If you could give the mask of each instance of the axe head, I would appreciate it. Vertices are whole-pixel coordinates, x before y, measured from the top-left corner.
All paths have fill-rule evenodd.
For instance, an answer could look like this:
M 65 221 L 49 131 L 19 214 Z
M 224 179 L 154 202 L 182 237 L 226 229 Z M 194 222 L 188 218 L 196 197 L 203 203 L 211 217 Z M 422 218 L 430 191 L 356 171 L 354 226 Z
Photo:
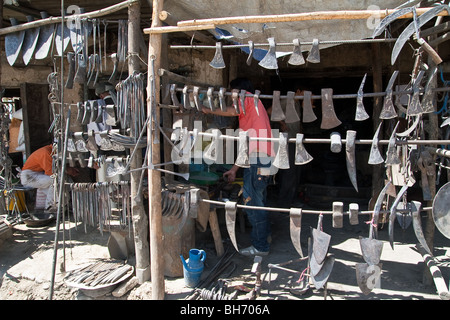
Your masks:
M 286 119 L 285 115 L 282 109 L 280 101 L 280 91 L 274 91 L 273 94 L 272 106 L 271 121 L 281 121 Z
M 391 119 L 397 117 L 397 113 L 395 110 L 392 98 L 392 89 L 395 81 L 398 75 L 399 71 L 395 70 L 391 76 L 386 89 L 386 95 L 384 101 L 382 110 L 381 110 L 379 118 L 382 119 Z
M 290 57 L 288 61 L 288 64 L 295 65 L 300 65 L 305 64 L 305 62 L 301 49 L 301 47 L 299 39 L 294 39 L 293 41 L 294 47 L 293 52 Z
M 364 107 L 363 100 L 363 89 L 365 82 L 367 74 L 367 72 L 364 76 L 357 94 L 357 104 L 355 116 L 355 120 L 358 121 L 363 121 L 369 118 L 369 116 L 366 111 Z
M 270 38 L 268 39 L 269 45 L 269 49 L 267 53 L 263 59 L 259 62 L 259 65 L 267 69 L 278 69 L 278 67 L 276 55 L 276 43 L 274 38 Z
M 423 113 L 430 113 L 434 111 L 436 107 L 435 108 L 436 100 L 436 95 L 434 91 L 432 90 L 436 88 L 437 66 L 434 66 L 430 72 L 430 75 L 428 79 L 427 83 L 425 87 L 425 92 L 421 102 L 423 111 Z
M 289 169 L 290 165 L 289 166 L 288 145 L 288 133 L 284 132 L 282 132 L 281 134 L 280 132 L 279 142 L 279 146 L 278 151 L 273 163 L 274 166 L 280 169 Z
M 313 160 L 313 157 L 308 153 L 304 147 L 303 142 L 304 135 L 300 133 L 299 132 L 296 136 L 296 140 L 295 159 L 295 165 L 303 165 L 308 163 Z
M 302 118 L 303 123 L 309 123 L 314 121 L 318 118 L 317 117 L 314 113 L 312 106 L 312 101 L 311 96 L 312 98 L 312 92 L 310 91 L 304 91 L 304 97 L 302 105 L 303 113 L 303 120 Z
M 220 69 L 225 68 L 225 63 L 223 58 L 222 49 L 222 44 L 221 42 L 217 42 L 216 45 L 216 50 L 215 55 L 213 59 L 210 63 L 209 65 L 214 68 L 216 69 Z
M 329 88 L 325 88 L 321 90 L 322 100 L 322 120 L 320 128 L 323 129 L 330 129 L 334 128 L 338 126 L 342 123 L 337 117 L 335 113 L 332 97 L 333 95 L 333 89 Z
M 389 140 L 385 163 L 388 165 L 400 164 L 401 163 L 399 157 L 397 153 L 396 142 L 396 131 L 399 124 L 399 122 L 398 121 L 393 131 Z
M 291 91 L 288 91 L 287 94 L 286 112 L 285 117 L 286 117 L 285 121 L 286 123 L 290 123 L 299 122 L 300 120 L 299 116 L 296 110 L 295 102 L 294 100 L 295 92 Z
M 313 39 L 313 42 L 312 47 L 306 60 L 307 61 L 311 63 L 320 63 L 320 55 L 319 44 L 319 40 L 317 39 Z
M 420 94 L 419 89 L 421 81 L 423 77 L 424 72 L 422 69 L 417 76 L 417 77 L 414 82 L 413 89 L 413 93 L 408 105 L 407 112 L 407 116 L 413 116 L 420 115 L 424 112 L 423 111 L 420 101 L 419 94 Z

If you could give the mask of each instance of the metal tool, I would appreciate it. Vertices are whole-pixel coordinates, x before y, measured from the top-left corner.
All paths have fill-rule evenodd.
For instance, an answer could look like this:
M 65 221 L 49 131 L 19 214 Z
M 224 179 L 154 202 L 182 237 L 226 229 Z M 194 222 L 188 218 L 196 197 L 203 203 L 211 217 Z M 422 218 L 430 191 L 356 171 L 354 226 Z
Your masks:
M 388 143 L 388 148 L 387 150 L 385 164 L 387 165 L 391 165 L 400 164 L 401 162 L 397 152 L 396 143 L 396 133 L 399 123 L 398 121 L 392 133 Z
M 395 70 L 391 76 L 386 89 L 386 96 L 385 96 L 383 105 L 379 118 L 382 119 L 390 119 L 394 118 L 398 116 L 396 110 L 395 112 L 394 104 L 392 100 L 392 94 L 393 90 L 392 89 L 399 72 L 398 70 Z
M 333 228 L 342 228 L 343 226 L 343 209 L 344 203 L 342 202 L 336 201 L 338 202 L 333 202 L 332 207 L 332 224 Z
M 85 101 L 84 104 L 82 121 L 81 122 L 82 125 L 85 125 L 89 123 L 91 115 L 91 106 L 89 101 Z
M 78 65 L 76 73 L 74 77 L 74 82 L 77 83 L 85 83 L 86 80 L 86 76 L 87 62 L 84 54 L 78 54 L 77 57 Z
M 21 51 L 23 44 L 25 36 L 25 31 L 20 31 L 12 33 L 5 35 L 5 51 L 7 60 L 10 66 L 13 66 L 17 61 L 17 59 Z M 18 25 L 18 21 L 14 18 L 10 18 L 11 25 L 14 26 Z
M 58 24 L 56 28 L 56 32 L 55 34 L 54 41 L 57 52 L 59 56 L 63 56 L 64 52 L 66 51 L 67 47 L 70 42 L 70 31 L 66 23 L 62 23 L 64 24 Z
M 334 266 L 335 258 L 333 255 L 328 255 L 325 259 L 321 269 L 320 270 L 316 275 L 311 275 L 311 278 L 316 289 L 322 289 L 326 284 Z
M 77 118 L 76 120 L 78 124 L 82 124 L 82 122 L 84 115 L 84 103 L 82 102 L 77 102 Z
M 389 241 L 392 249 L 394 249 L 394 224 L 396 216 L 396 212 L 399 204 L 406 192 L 409 187 L 407 184 L 403 186 L 402 186 L 393 203 L 390 210 L 389 221 L 388 231 L 389 235 Z
M 379 263 L 383 247 L 383 242 L 376 239 L 378 220 L 380 210 L 383 203 L 384 198 L 388 189 L 392 185 L 389 180 L 379 194 L 376 202 L 374 207 L 374 211 L 372 219 L 370 222 L 369 238 L 359 238 L 362 255 L 365 261 L 370 265 L 376 265 Z
M 427 201 L 431 201 L 433 197 L 432 196 L 431 190 L 429 185 L 428 178 L 429 172 L 434 173 L 435 168 L 435 164 L 432 157 L 428 151 L 421 151 L 419 157 L 417 161 L 417 165 L 421 173 L 421 183 L 423 198 L 423 200 Z
M 330 243 L 331 237 L 330 235 L 322 231 L 323 214 L 320 214 L 318 218 L 317 228 L 312 228 L 312 235 L 313 241 L 312 250 L 312 254 L 311 261 L 314 256 L 315 261 L 318 265 L 322 265 L 325 259 L 328 252 Z
M 255 108 L 256 111 L 258 116 L 259 116 L 259 108 L 258 106 L 259 102 L 260 90 L 255 90 L 254 97 L 253 95 L 254 100 L 254 104 Z
M 303 258 L 303 254 L 301 246 L 301 227 L 302 209 L 300 208 L 290 208 L 290 236 L 294 247 L 301 257 Z
M 304 134 L 298 133 L 297 132 L 296 139 L 295 160 L 295 165 L 303 165 L 308 163 L 313 160 L 313 158 L 305 149 L 303 144 Z
M 289 169 L 290 165 L 289 165 L 288 144 L 288 133 L 284 132 L 281 132 L 279 138 L 279 146 L 278 151 L 273 162 L 274 166 L 280 169 Z
M 294 39 L 293 42 L 294 48 L 292 53 L 288 61 L 289 64 L 294 65 L 300 65 L 305 64 L 305 60 L 302 53 L 301 46 L 299 39 Z
M 359 207 L 358 203 L 350 203 L 349 206 L 349 221 L 350 225 L 358 225 L 359 223 L 358 215 L 359 213 Z
M 421 70 L 418 74 L 416 78 L 412 87 L 413 93 L 408 105 L 407 112 L 407 116 L 415 116 L 423 114 L 423 110 L 420 103 L 420 85 L 425 71 Z
M 439 189 L 434 198 L 432 206 L 432 217 L 437 229 L 447 238 L 450 239 L 450 182 L 448 182 Z
M 310 91 L 305 90 L 304 92 L 304 96 L 302 104 L 303 114 L 302 122 L 305 123 L 309 123 L 314 121 L 318 118 L 317 117 L 314 113 L 312 105 L 312 101 L 311 96 L 312 98 L 312 92 Z
M 312 43 L 312 47 L 307 57 L 306 61 L 310 62 L 311 63 L 320 63 L 320 55 L 319 44 L 319 40 L 317 39 L 313 39 Z
M 218 97 L 219 95 L 219 102 L 220 108 L 224 113 L 227 109 L 226 102 L 225 103 L 225 98 L 226 88 L 222 87 L 219 90 Z M 185 107 L 186 109 L 186 106 Z
M 421 218 L 420 214 L 422 206 L 421 202 L 417 201 L 411 201 L 411 210 L 412 214 L 414 231 L 417 238 L 419 242 L 426 251 L 432 256 L 433 256 L 433 254 L 428 245 L 425 239 L 422 228 Z
M 243 168 L 248 168 L 250 167 L 249 154 L 249 138 L 248 131 L 240 131 L 239 134 L 239 141 L 238 154 L 237 158 L 235 162 L 235 165 Z
M 342 123 L 337 117 L 334 109 L 333 100 L 333 89 L 329 88 L 324 88 L 321 90 L 322 102 L 322 120 L 320 128 L 323 129 L 330 129 L 334 128 L 338 126 Z
M 277 59 L 276 54 L 276 43 L 275 38 L 268 38 L 269 45 L 269 49 L 267 53 L 263 59 L 259 62 L 259 65 L 267 69 L 278 69 Z
M 72 52 L 68 52 L 67 54 L 67 58 L 69 66 L 69 69 L 66 82 L 65 85 L 66 88 L 71 89 L 73 88 L 73 85 L 75 73 L 75 54 Z
M 403 132 L 399 133 L 396 133 L 396 136 L 401 137 L 408 137 L 418 126 L 422 118 L 420 114 L 416 116 L 411 126 Z M 413 118 L 413 116 L 410 117 Z
M 193 92 L 194 102 L 196 107 L 199 112 L 201 112 L 201 104 L 199 96 L 199 93 L 200 87 L 196 86 L 193 87 Z
M 358 263 L 355 265 L 356 273 L 357 283 L 363 294 L 367 295 L 375 288 L 379 287 L 380 276 L 382 268 L 382 264 L 371 265 L 367 263 Z
M 339 132 L 332 132 L 330 135 L 330 151 L 334 153 L 340 153 L 342 149 L 342 143 L 341 136 Z
M 220 69 L 225 68 L 225 63 L 223 58 L 222 49 L 222 43 L 220 42 L 216 42 L 216 51 L 214 57 L 210 63 L 208 64 L 212 67 L 216 69 Z
M 111 74 L 109 79 L 108 80 L 109 83 L 115 83 L 118 70 L 118 66 L 119 62 L 118 58 L 117 53 L 114 53 L 110 56 L 113 63 L 113 70 Z
M 254 45 L 253 41 L 249 40 L 248 42 L 249 50 L 249 54 L 246 61 L 246 63 L 249 67 L 251 64 L 251 63 L 254 51 Z
M 291 91 L 288 91 L 287 94 L 286 109 L 285 118 L 285 123 L 292 123 L 299 122 L 300 120 L 299 116 L 296 110 L 295 102 L 294 100 L 295 92 Z
M 235 228 L 236 215 L 237 207 L 237 203 L 232 201 L 227 201 L 225 204 L 225 211 L 226 225 L 229 236 L 232 243 L 236 250 L 239 252 L 236 239 Z
M 406 7 L 408 8 L 404 8 L 396 10 L 396 11 L 382 19 L 375 29 L 372 35 L 372 38 L 374 38 L 381 34 L 386 28 L 389 24 L 397 19 L 402 16 L 411 12 L 412 11 L 412 7 Z
M 243 114 L 246 115 L 245 101 L 246 95 L 246 90 L 242 89 L 239 94 L 240 104 L 242 111 Z
M 357 95 L 357 103 L 355 115 L 355 120 L 358 121 L 363 121 L 369 118 L 370 117 L 367 113 L 364 107 L 363 100 L 363 88 L 366 80 L 367 74 L 367 72 L 364 76 L 359 88 Z
M 213 129 L 212 131 L 213 137 L 211 142 L 206 148 L 204 152 L 203 158 L 206 160 L 209 160 L 213 162 L 213 163 L 217 163 L 222 160 L 223 154 L 223 146 L 220 142 L 221 131 L 218 129 Z M 189 134 L 187 134 L 189 140 L 190 137 Z
M 347 171 L 351 182 L 357 192 L 358 192 L 357 176 L 356 163 L 355 143 L 356 135 L 357 132 L 352 130 L 347 130 L 346 135 L 346 159 Z
M 418 17 L 406 27 L 397 39 L 392 50 L 391 59 L 391 63 L 393 66 L 400 52 L 404 45 L 413 34 L 416 34 L 417 40 L 416 40 L 424 51 L 426 51 L 433 59 L 436 64 L 439 64 L 440 58 L 430 46 L 422 39 L 418 33 L 419 28 L 439 14 L 441 11 L 446 10 L 450 15 L 450 9 L 448 5 L 439 5 L 429 10 L 423 14 Z
M 33 28 L 25 30 L 25 35 L 22 46 L 22 56 L 24 64 L 27 66 L 31 60 L 34 55 L 36 47 L 40 33 L 40 27 L 35 27 L 37 28 Z M 34 17 L 32 16 L 27 15 L 26 17 L 28 22 L 30 22 L 34 21 Z
M 49 25 L 41 26 L 40 28 L 40 32 L 37 44 L 36 45 L 34 57 L 38 60 L 44 59 L 48 56 L 52 43 L 55 33 L 55 27 L 54 23 Z M 44 12 L 40 12 L 42 19 L 45 19 L 49 17 L 48 13 L 43 11 Z
M 430 113 L 434 111 L 436 107 L 436 94 L 434 91 L 435 87 L 436 89 L 437 80 L 436 82 L 437 72 L 437 66 L 434 66 L 429 72 L 429 76 L 426 84 L 424 94 L 421 103 L 423 113 Z
M 207 91 L 207 96 L 209 108 L 210 108 L 213 113 L 215 109 L 215 107 L 213 97 L 213 92 L 214 88 L 213 87 L 209 87 Z
M 285 115 L 282 109 L 280 99 L 280 91 L 276 90 L 277 91 L 273 91 L 272 108 L 271 117 L 271 121 L 281 121 L 286 119 Z
M 379 149 L 379 144 L 378 146 L 379 140 L 379 133 L 382 125 L 381 121 L 373 137 L 368 163 L 368 164 L 375 165 L 380 164 L 384 162 L 384 160 Z

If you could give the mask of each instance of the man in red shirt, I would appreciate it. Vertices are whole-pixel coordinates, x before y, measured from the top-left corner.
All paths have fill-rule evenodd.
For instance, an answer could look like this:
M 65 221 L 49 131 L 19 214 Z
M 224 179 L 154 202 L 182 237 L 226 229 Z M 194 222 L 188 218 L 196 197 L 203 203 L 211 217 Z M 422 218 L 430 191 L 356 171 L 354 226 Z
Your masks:
M 24 165 L 20 174 L 21 184 L 26 187 L 36 188 L 44 191 L 47 195 L 45 206 L 45 210 L 50 210 L 55 208 L 54 199 L 53 176 L 52 178 L 53 170 L 53 161 L 52 157 L 53 151 L 53 145 L 47 145 L 36 150 L 29 156 Z M 78 170 L 75 168 L 68 167 L 66 171 L 68 175 L 74 176 L 78 174 Z
M 271 141 L 249 141 L 250 168 L 244 168 L 243 177 L 243 192 L 244 204 L 251 206 L 258 206 L 262 207 L 266 205 L 266 189 L 272 174 L 270 169 L 274 153 Z M 258 101 L 258 106 L 259 116 L 256 110 L 253 97 L 246 97 L 244 101 L 245 107 L 245 115 L 239 98 L 239 105 L 240 113 L 238 113 L 233 106 L 227 107 L 226 112 L 218 109 L 213 112 L 208 108 L 203 107 L 203 112 L 207 114 L 213 114 L 221 116 L 238 116 L 239 122 L 239 129 L 243 131 L 248 131 L 250 138 L 255 137 L 272 137 L 270 121 L 266 111 L 261 101 Z M 270 234 L 270 224 L 267 211 L 263 210 L 250 210 L 246 209 L 247 216 L 252 226 L 251 238 L 252 244 L 250 247 L 240 250 L 241 254 L 249 256 L 258 255 L 268 255 L 270 245 L 268 241 Z M 248 94 L 253 94 L 254 90 L 253 86 L 249 80 L 245 78 L 238 78 L 230 82 L 231 89 L 246 90 Z M 227 181 L 233 182 L 240 167 L 235 164 L 231 169 L 223 174 Z

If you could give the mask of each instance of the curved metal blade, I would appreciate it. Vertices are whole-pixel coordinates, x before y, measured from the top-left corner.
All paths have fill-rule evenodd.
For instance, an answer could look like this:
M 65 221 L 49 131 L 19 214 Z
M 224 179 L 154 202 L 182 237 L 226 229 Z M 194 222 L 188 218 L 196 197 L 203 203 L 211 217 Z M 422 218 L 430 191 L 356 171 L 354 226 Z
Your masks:
M 406 137 L 410 135 L 417 127 L 421 119 L 421 115 L 420 114 L 416 116 L 414 121 L 412 125 L 406 130 L 405 131 L 400 133 L 396 133 L 396 135 L 402 137 Z
M 317 275 L 311 277 L 313 281 L 314 285 L 316 289 L 320 289 L 323 288 L 327 281 L 332 271 L 334 264 L 335 260 L 334 256 L 330 256 L 326 258 L 320 271 Z
M 358 192 L 357 177 L 356 165 L 355 150 L 355 143 L 356 133 L 358 132 L 351 130 L 347 130 L 346 137 L 346 165 L 348 174 L 351 182 L 357 192 Z
M 28 29 L 25 31 L 25 35 L 22 47 L 23 56 L 22 54 L 23 61 L 25 65 L 28 65 L 32 58 L 35 52 L 36 47 L 40 33 L 40 28 L 38 27 L 36 28 Z M 27 16 L 28 23 L 29 22 L 31 22 L 35 19 L 31 16 Z
M 406 192 L 409 186 L 408 185 L 404 185 L 399 192 L 392 205 L 390 211 L 388 232 L 389 234 L 389 238 L 390 244 L 392 249 L 394 249 L 394 224 L 396 216 L 396 211 L 398 207 L 398 205 L 403 196 Z
M 382 20 L 380 22 L 376 28 L 375 29 L 372 35 L 372 38 L 374 38 L 382 33 L 389 24 L 398 18 L 412 11 L 412 7 L 408 7 L 408 8 L 399 9 L 399 10 L 387 16 Z
M 302 251 L 300 238 L 301 232 L 301 227 L 302 209 L 300 208 L 291 208 L 290 211 L 290 236 L 294 247 L 301 257 L 303 258 L 303 253 Z
M 398 127 L 399 123 L 399 121 L 398 121 L 393 131 L 389 140 L 387 153 L 386 156 L 386 162 L 385 160 L 386 165 L 400 164 L 400 160 L 397 153 L 396 146 L 395 141 L 396 143 L 396 131 Z
M 368 164 L 376 165 L 384 162 L 384 160 L 379 149 L 378 143 L 379 141 L 379 134 L 382 123 L 381 121 L 375 133 L 373 138 L 369 157 Z
M 450 239 L 450 182 L 448 182 L 440 188 L 437 193 L 433 201 L 432 212 L 433 219 L 437 229 L 447 238 Z
M 318 229 L 313 228 L 312 230 L 313 244 L 313 251 L 315 259 L 318 264 L 322 264 L 328 252 L 330 240 L 331 240 L 331 236 L 328 234 Z
M 364 76 L 359 88 L 357 95 L 357 104 L 355 116 L 355 120 L 358 121 L 363 121 L 369 118 L 370 117 L 367 113 L 364 107 L 363 100 L 363 89 L 367 75 L 367 72 Z
M 393 66 L 400 52 L 404 45 L 412 35 L 416 32 L 416 28 L 419 28 L 429 21 L 433 18 L 443 10 L 447 10 L 450 15 L 450 7 L 447 5 L 440 5 L 429 10 L 417 18 L 417 20 L 410 23 L 403 31 L 398 38 L 394 45 L 391 56 L 391 63 Z
M 229 236 L 232 243 L 236 250 L 239 251 L 237 244 L 235 230 L 236 213 L 237 209 L 237 203 L 232 201 L 227 201 L 225 204 L 225 211 L 226 225 Z
M 393 85 L 400 71 L 396 70 L 395 70 L 391 76 L 391 77 L 386 88 L 386 95 L 383 103 L 383 107 L 379 117 L 381 119 L 389 119 L 397 117 L 397 113 L 396 113 L 392 99 L 392 91 Z
M 434 256 L 433 255 L 425 239 L 423 232 L 420 213 L 422 206 L 421 202 L 416 201 L 412 201 L 411 203 L 411 207 L 413 222 L 414 231 L 417 238 L 419 242 L 427 252 L 428 253 L 432 256 Z
M 25 35 L 25 31 L 18 31 L 20 32 L 16 32 L 6 35 L 5 38 L 5 51 L 7 59 L 8 62 L 10 66 L 13 66 L 17 60 L 18 57 L 21 51 Z M 10 18 L 11 24 L 14 26 L 18 24 L 17 20 L 14 18 Z

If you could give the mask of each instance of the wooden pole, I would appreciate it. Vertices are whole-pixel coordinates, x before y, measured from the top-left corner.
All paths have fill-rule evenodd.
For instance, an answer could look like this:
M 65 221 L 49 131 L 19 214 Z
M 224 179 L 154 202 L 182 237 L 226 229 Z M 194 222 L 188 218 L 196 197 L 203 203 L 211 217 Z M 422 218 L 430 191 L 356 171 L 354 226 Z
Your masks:
M 287 14 L 267 15 L 240 16 L 216 18 L 200 19 L 178 21 L 177 26 L 182 27 L 190 26 L 213 25 L 244 23 L 263 23 L 284 22 L 301 21 L 324 20 L 348 20 L 367 19 L 372 17 L 376 17 L 381 19 L 399 10 L 397 9 L 387 9 L 383 10 L 354 10 L 322 11 L 298 13 Z M 433 8 L 417 8 L 416 12 L 418 16 Z M 412 12 L 399 17 L 399 19 L 413 18 Z M 448 12 L 445 9 L 438 14 L 442 16 L 447 16 Z
M 161 194 L 161 176 L 158 170 L 148 169 L 149 193 L 150 236 L 150 257 L 152 290 L 152 300 L 160 300 L 164 299 L 164 262 L 162 234 Z M 150 35 L 149 43 L 148 66 L 148 88 L 147 86 L 148 99 L 147 108 L 149 116 L 153 112 L 156 121 L 159 121 L 160 113 L 157 106 L 160 101 L 160 78 L 157 72 L 159 70 L 161 62 L 161 52 L 162 34 Z M 149 127 L 147 131 L 148 145 L 151 149 L 151 153 L 149 159 L 149 163 L 160 163 L 160 141 L 158 131 L 154 123 L 150 123 Z M 163 0 L 153 0 L 152 13 L 152 27 L 159 27 L 161 23 L 159 15 L 163 8 Z
M 0 36 L 24 30 L 35 28 L 46 25 L 50 24 L 61 23 L 62 20 L 66 21 L 70 21 L 70 19 L 74 19 L 75 15 L 71 15 L 64 18 L 62 17 L 51 17 L 17 25 L 0 29 Z M 106 8 L 91 12 L 76 15 L 76 17 L 79 17 L 80 19 L 101 17 L 124 9 L 135 2 L 137 2 L 140 0 L 128 0 L 123 2 L 122 2 Z
M 136 258 L 136 275 L 139 285 L 150 279 L 150 255 L 148 239 L 148 219 L 143 205 L 142 194 L 138 194 L 140 184 L 142 183 L 141 178 L 141 172 L 137 171 L 132 171 L 130 175 L 131 177 L 131 193 L 132 219 L 134 234 L 134 239 Z M 141 38 L 140 35 L 141 31 L 140 24 L 140 2 L 137 1 L 130 4 L 128 8 L 128 48 L 129 52 L 128 63 L 128 70 L 130 75 L 140 70 L 140 60 L 136 53 L 139 53 L 140 46 L 139 42 Z M 142 156 L 141 149 L 137 149 L 130 166 L 131 169 L 136 169 L 142 167 Z M 132 114 L 133 118 L 137 114 Z

